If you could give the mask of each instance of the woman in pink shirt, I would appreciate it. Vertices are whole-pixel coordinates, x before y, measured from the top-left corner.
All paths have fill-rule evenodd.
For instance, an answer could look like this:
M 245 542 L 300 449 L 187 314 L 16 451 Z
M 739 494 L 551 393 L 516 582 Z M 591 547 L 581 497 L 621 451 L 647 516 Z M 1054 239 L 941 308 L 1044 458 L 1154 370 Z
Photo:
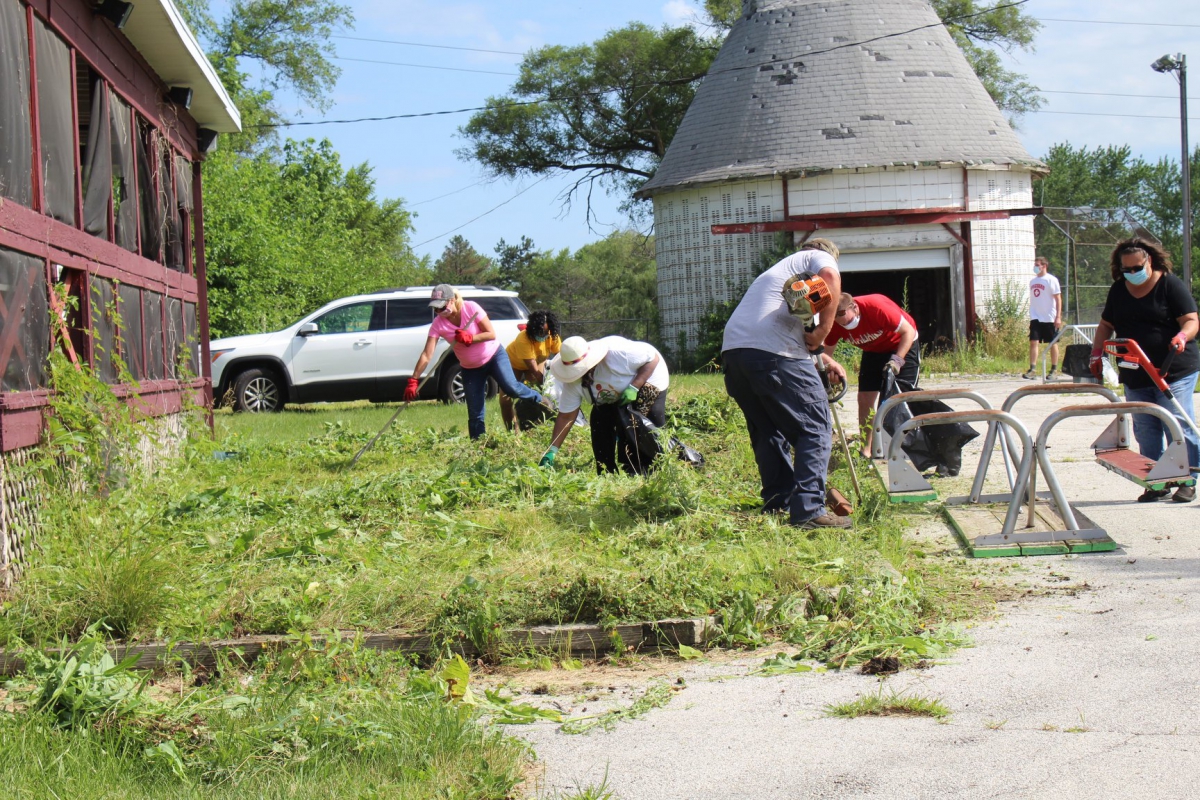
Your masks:
M 486 314 L 478 304 L 462 298 L 450 284 L 439 284 L 432 292 L 430 305 L 438 314 L 430 327 L 428 339 L 409 380 L 404 395 L 405 402 L 417 399 L 420 376 L 432 358 L 439 338 L 449 341 L 461 366 L 468 416 L 468 431 L 471 439 L 477 439 L 485 433 L 485 402 L 487 377 L 492 377 L 504 393 L 513 398 L 527 399 L 545 403 L 541 395 L 515 379 L 506 351 L 496 339 L 495 332 Z

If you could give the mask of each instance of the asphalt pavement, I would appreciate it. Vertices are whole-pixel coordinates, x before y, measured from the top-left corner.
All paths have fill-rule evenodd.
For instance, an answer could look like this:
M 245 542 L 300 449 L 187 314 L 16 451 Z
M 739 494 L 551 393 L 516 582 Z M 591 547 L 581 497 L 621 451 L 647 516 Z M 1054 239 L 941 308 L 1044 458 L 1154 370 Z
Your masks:
M 552 798 L 602 784 L 623 800 L 670 798 L 1070 798 L 1187 798 L 1200 796 L 1200 502 L 1136 504 L 1141 488 L 1096 465 L 1089 446 L 1109 420 L 1071 419 L 1058 427 L 1050 443 L 1053 466 L 1070 500 L 1119 543 L 1115 553 L 992 559 L 970 565 L 1004 572 L 1019 596 L 967 631 L 975 643 L 936 665 L 882 679 L 847 670 L 766 678 L 746 675 L 767 653 L 752 653 L 735 661 L 681 663 L 666 679 L 686 681 L 668 705 L 610 731 L 571 736 L 548 724 L 512 730 L 531 741 L 539 760 L 533 794 Z M 947 721 L 894 717 L 830 718 L 825 706 L 883 690 L 940 699 L 952 712 Z M 1076 396 L 1023 401 L 1016 412 L 1032 433 L 1051 410 L 1082 401 Z M 938 381 L 938 386 L 970 386 L 998 406 L 1023 380 Z M 947 526 L 927 520 L 912 534 L 950 555 L 957 548 Z M 978 464 L 981 435 L 964 454 L 964 473 Z M 854 397 L 847 396 L 842 414 L 852 420 Z M 957 410 L 971 404 L 950 401 Z

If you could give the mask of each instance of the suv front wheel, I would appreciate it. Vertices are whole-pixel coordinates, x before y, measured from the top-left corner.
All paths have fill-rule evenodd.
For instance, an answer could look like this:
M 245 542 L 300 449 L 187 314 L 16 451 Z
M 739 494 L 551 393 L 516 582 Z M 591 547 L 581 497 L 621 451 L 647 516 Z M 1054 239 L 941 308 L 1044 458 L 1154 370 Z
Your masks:
M 240 373 L 234 381 L 234 410 L 252 412 L 277 412 L 282 410 L 284 406 L 283 388 L 276 373 L 265 368 L 250 368 Z

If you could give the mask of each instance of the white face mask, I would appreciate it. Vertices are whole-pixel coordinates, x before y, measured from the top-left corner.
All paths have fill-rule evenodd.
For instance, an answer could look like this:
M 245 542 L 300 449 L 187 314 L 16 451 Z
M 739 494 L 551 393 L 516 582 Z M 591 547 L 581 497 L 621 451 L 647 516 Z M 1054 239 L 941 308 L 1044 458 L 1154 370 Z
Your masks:
M 841 323 L 843 328 L 847 330 L 853 330 L 857 328 L 861 321 L 861 315 L 857 315 L 843 323 Z

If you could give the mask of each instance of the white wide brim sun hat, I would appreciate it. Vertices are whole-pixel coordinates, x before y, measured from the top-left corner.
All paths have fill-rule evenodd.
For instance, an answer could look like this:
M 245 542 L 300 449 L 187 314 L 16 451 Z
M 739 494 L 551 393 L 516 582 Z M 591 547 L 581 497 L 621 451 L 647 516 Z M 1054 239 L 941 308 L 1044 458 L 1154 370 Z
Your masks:
M 580 380 L 582 376 L 597 365 L 608 354 L 608 347 L 598 342 L 588 342 L 583 337 L 573 336 L 563 341 L 558 355 L 548 362 L 548 369 L 555 378 L 563 383 L 570 383 Z

